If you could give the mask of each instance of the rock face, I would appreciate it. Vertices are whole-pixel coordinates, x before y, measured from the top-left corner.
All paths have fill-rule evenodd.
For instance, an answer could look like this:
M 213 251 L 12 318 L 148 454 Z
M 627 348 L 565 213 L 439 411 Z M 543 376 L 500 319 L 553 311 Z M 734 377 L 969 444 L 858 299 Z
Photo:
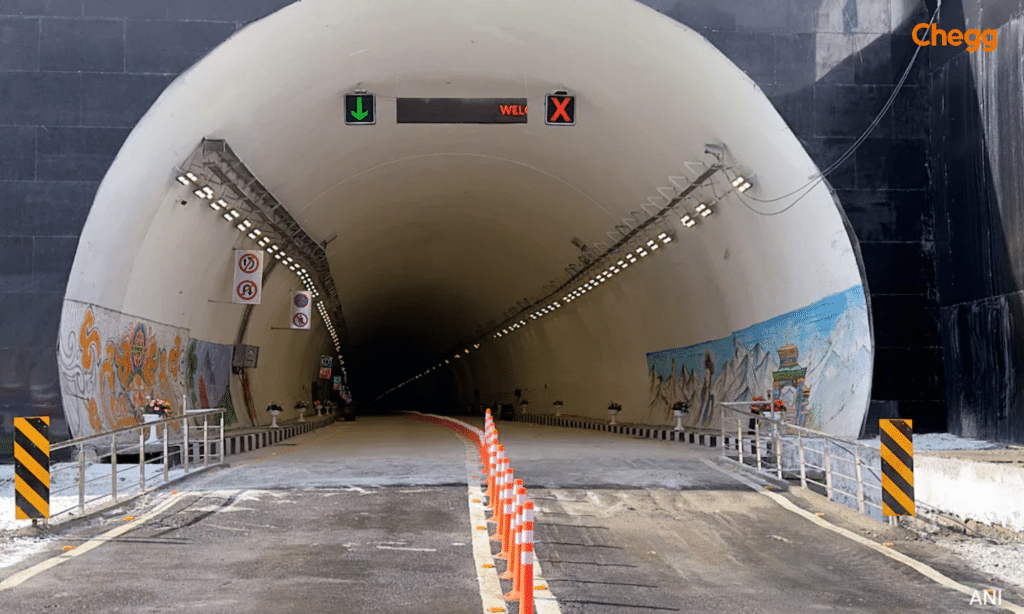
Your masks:
M 810 388 L 809 400 L 810 414 L 805 426 L 833 434 L 854 438 L 858 436 L 868 403 L 871 379 L 872 349 L 868 315 L 863 303 L 862 289 L 858 287 L 846 293 L 847 299 L 842 308 L 833 310 L 834 302 L 824 302 L 789 314 L 783 323 L 756 325 L 731 336 L 731 353 L 721 359 L 722 341 L 710 342 L 648 355 L 651 379 L 651 409 L 667 421 L 671 419 L 670 405 L 679 399 L 689 403 L 692 409 L 683 422 L 686 426 L 711 429 L 720 428 L 720 402 L 744 402 L 755 396 L 766 397 L 781 363 L 778 349 L 787 342 L 779 341 L 790 335 L 799 352 L 797 365 L 806 369 L 805 385 Z M 719 350 L 719 361 L 712 360 L 713 372 L 707 368 L 705 359 L 694 360 L 701 354 L 712 356 L 712 346 Z M 668 367 L 663 373 L 655 365 L 666 355 L 670 356 Z M 791 408 L 795 392 L 787 391 L 782 395 Z M 784 326 L 785 336 L 778 334 Z M 752 344 L 740 339 L 753 339 Z

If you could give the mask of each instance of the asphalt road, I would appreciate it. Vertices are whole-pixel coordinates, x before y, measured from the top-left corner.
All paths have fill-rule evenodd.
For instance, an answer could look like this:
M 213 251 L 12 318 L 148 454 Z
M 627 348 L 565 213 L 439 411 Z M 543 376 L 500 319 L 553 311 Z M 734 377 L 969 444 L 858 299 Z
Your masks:
M 46 551 L 3 571 L 3 577 L 59 553 L 61 546 L 79 544 L 172 497 L 178 498 L 168 510 L 131 532 L 0 593 L 1 612 L 222 613 L 394 612 L 459 614 L 482 611 L 472 548 L 466 484 L 466 450 L 449 430 L 397 417 L 343 422 L 263 450 L 230 458 L 232 467 L 137 502 L 135 510 L 112 512 L 60 535 Z M 563 613 L 648 612 L 787 614 L 804 612 L 941 613 L 976 612 L 967 597 L 857 543 L 813 524 L 706 463 L 716 456 L 710 449 L 591 432 L 502 422 L 498 425 L 514 468 L 538 504 L 535 550 Z M 827 510 L 829 518 L 882 540 L 906 537 L 892 529 L 803 495 L 790 498 L 805 508 Z M 992 585 L 955 560 L 908 541 L 906 545 L 967 585 Z

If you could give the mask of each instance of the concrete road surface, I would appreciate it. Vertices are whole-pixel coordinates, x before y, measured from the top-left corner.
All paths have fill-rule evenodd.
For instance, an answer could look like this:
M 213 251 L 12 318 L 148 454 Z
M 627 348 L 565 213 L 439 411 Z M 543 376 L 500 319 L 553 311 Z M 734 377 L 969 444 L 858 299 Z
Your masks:
M 465 445 L 446 429 L 397 416 L 340 423 L 256 452 L 229 458 L 232 466 L 138 502 L 134 509 L 114 511 L 59 536 L 47 551 L 4 571 L 4 577 L 57 554 L 63 545 L 79 545 L 163 502 L 170 507 L 137 529 L 0 592 L 1 612 L 224 613 L 480 613 L 482 608 L 472 550 Z M 654 612 L 785 614 L 805 612 L 942 613 L 977 612 L 966 595 L 935 583 L 909 568 L 793 513 L 713 466 L 714 450 L 594 432 L 500 422 L 499 428 L 513 465 L 539 505 L 536 552 L 563 613 Z M 889 539 L 967 585 L 992 586 L 945 553 L 908 541 L 906 533 L 842 510 L 809 494 L 785 495 L 806 509 L 825 511 L 829 519 L 878 541 Z

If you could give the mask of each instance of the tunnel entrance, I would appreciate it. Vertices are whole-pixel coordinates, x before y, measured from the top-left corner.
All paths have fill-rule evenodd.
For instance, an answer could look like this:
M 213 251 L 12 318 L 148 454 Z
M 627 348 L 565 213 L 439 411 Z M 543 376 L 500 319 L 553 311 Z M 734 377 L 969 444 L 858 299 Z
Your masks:
M 631 0 L 599 0 L 582 16 L 571 3 L 541 6 L 471 2 L 396 2 L 384 6 L 305 0 L 246 27 L 171 84 L 131 134 L 100 187 L 82 235 L 62 313 L 59 357 L 65 412 L 76 436 L 116 426 L 145 395 L 164 395 L 176 407 L 229 402 L 240 425 L 262 422 L 266 403 L 308 399 L 323 356 L 359 400 L 392 399 L 391 405 L 491 403 L 518 389 L 534 411 L 550 411 L 556 401 L 576 415 L 603 415 L 610 400 L 623 404 L 623 419 L 654 424 L 672 420 L 669 406 L 681 399 L 708 409 L 688 416 L 692 428 L 716 428 L 715 400 L 744 400 L 771 390 L 783 346 L 798 346 L 808 388 L 806 424 L 837 435 L 860 433 L 870 392 L 873 349 L 864 282 L 841 210 L 819 171 L 761 89 L 700 34 Z M 521 99 L 524 113 L 511 124 L 403 122 L 403 100 Z M 262 251 L 268 262 L 259 306 L 232 303 L 234 250 Z M 290 330 L 292 295 L 312 285 L 320 295 L 310 331 Z M 573 96 L 573 125 L 550 125 L 540 113 L 551 96 Z M 348 124 L 349 97 L 373 96 L 373 124 Z M 239 163 L 225 171 L 201 152 L 205 141 L 226 143 Z M 258 367 L 231 367 L 236 344 L 260 348 Z M 271 235 L 297 246 L 278 259 L 261 240 Z M 137 353 L 128 340 L 128 329 L 144 331 Z

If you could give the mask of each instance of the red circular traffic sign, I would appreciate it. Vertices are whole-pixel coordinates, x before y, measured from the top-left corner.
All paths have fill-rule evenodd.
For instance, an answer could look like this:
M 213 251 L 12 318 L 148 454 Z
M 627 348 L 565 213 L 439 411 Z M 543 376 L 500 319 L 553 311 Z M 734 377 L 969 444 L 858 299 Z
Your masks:
M 239 259 L 238 266 L 241 271 L 247 274 L 251 274 L 256 272 L 259 266 L 259 258 L 252 254 L 243 254 Z
M 296 313 L 293 317 L 293 324 L 298 327 L 303 328 L 307 325 L 308 321 L 306 314 L 302 313 Z
M 236 290 L 239 297 L 244 300 L 250 300 L 255 298 L 258 289 L 254 281 L 248 280 L 243 280 L 238 286 Z

